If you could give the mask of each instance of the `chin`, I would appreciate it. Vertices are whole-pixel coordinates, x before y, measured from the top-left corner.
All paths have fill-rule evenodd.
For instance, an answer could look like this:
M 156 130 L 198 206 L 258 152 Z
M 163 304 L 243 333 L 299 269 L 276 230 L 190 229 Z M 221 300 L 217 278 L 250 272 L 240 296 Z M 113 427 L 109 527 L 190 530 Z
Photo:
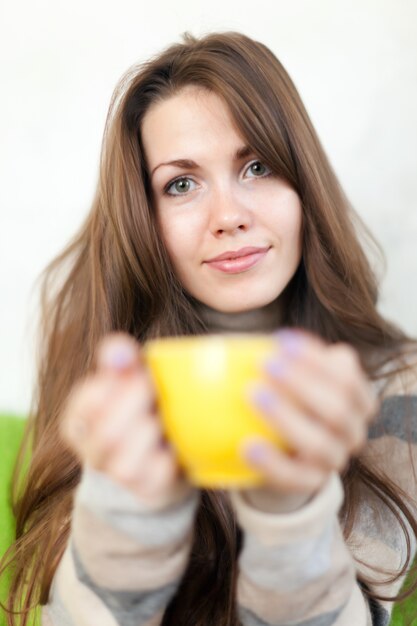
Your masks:
M 265 307 L 275 301 L 279 294 L 274 294 L 269 297 L 265 297 L 251 298 L 250 300 L 242 301 L 242 299 L 237 297 L 230 302 L 226 302 L 219 303 L 218 301 L 214 302 L 204 302 L 210 307 L 220 312 L 225 313 L 235 314 L 247 312 Z

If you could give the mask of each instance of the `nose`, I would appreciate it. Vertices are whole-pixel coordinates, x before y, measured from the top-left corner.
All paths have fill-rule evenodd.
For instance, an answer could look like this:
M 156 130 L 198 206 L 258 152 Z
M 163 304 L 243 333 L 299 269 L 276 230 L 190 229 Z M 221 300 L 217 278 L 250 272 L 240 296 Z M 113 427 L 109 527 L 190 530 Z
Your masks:
M 253 218 L 253 214 L 251 210 L 243 201 L 237 192 L 232 189 L 227 189 L 223 186 L 211 193 L 209 213 L 209 227 L 212 234 L 218 236 L 227 233 L 232 233 L 237 230 L 241 230 L 245 231 L 250 228 Z

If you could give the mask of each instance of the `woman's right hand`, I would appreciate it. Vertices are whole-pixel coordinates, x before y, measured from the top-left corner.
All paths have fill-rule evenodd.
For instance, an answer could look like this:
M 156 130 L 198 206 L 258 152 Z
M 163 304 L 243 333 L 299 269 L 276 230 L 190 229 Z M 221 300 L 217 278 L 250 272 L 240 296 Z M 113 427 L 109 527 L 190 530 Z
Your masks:
M 157 410 L 155 389 L 139 344 L 130 334 L 115 331 L 103 338 L 97 348 L 96 371 L 78 382 L 70 393 L 65 406 L 61 428 L 62 436 L 83 464 L 101 471 L 118 483 L 129 489 L 143 504 L 151 509 L 160 509 L 184 498 L 192 488 L 182 475 L 174 452 L 164 438 L 160 419 Z

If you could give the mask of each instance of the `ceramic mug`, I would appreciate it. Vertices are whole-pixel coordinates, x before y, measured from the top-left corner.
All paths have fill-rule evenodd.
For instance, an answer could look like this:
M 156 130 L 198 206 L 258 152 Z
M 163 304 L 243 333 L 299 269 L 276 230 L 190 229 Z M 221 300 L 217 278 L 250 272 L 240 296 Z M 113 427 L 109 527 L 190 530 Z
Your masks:
M 179 462 L 192 483 L 201 487 L 212 488 L 231 488 L 255 486 L 262 483 L 262 474 L 246 463 L 240 452 L 244 440 L 253 437 L 265 439 L 282 449 L 286 449 L 285 442 L 261 415 L 250 401 L 247 394 L 249 384 L 262 381 L 262 362 L 279 350 L 279 339 L 266 334 L 217 334 L 161 338 L 149 340 L 144 346 L 144 355 L 156 387 L 159 408 L 166 434 L 176 451 Z

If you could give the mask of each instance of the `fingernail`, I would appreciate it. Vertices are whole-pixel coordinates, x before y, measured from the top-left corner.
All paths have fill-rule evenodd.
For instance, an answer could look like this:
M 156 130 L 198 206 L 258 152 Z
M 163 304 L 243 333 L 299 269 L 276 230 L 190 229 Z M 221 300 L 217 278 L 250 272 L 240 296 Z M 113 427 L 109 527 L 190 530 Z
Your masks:
M 256 405 L 265 410 L 269 412 L 273 410 L 276 406 L 278 402 L 277 396 L 268 389 L 264 387 L 255 387 L 250 392 L 250 396 L 252 400 Z
M 244 448 L 243 453 L 245 458 L 251 462 L 256 464 L 260 464 L 265 459 L 267 452 L 267 448 L 265 444 L 261 442 L 255 442 L 247 444 Z
M 295 330 L 289 329 L 282 329 L 274 333 L 274 337 L 278 340 L 279 346 L 280 344 L 286 353 L 292 356 L 298 356 L 302 351 L 305 341 L 301 334 Z
M 265 371 L 277 378 L 284 378 L 286 371 L 286 365 L 282 359 L 270 359 L 265 362 L 264 367 Z
M 127 344 L 120 344 L 109 347 L 103 356 L 103 363 L 108 366 L 119 370 L 130 366 L 134 363 L 136 355 L 133 347 Z

